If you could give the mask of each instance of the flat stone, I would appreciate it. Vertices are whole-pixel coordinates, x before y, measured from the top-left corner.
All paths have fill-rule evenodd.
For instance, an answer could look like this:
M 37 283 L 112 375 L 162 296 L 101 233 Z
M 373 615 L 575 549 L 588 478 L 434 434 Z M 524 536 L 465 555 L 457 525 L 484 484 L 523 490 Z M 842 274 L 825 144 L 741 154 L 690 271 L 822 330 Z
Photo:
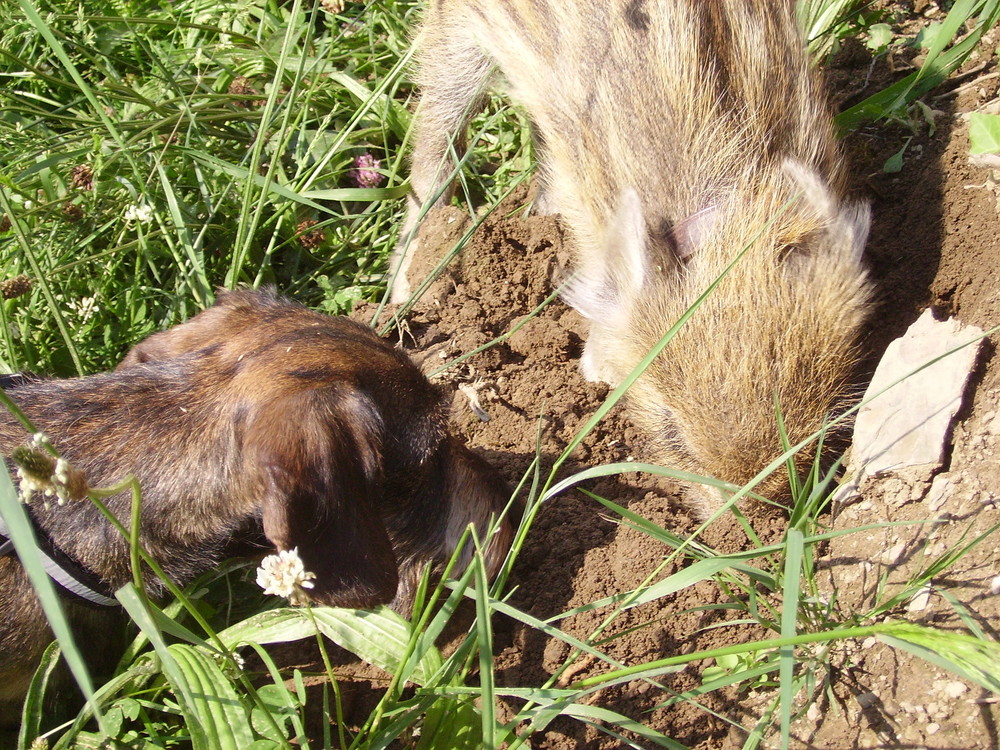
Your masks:
M 877 368 L 856 420 L 852 456 L 853 468 L 869 475 L 912 467 L 926 467 L 928 473 L 941 465 L 954 417 L 960 408 L 967 382 L 981 350 L 982 340 L 972 341 L 982 335 L 982 330 L 972 326 L 965 326 L 956 320 L 936 321 L 927 309 L 903 336 L 890 344 Z M 916 369 L 963 344 L 969 344 L 915 373 Z
M 931 592 L 929 586 L 924 586 L 912 597 L 906 608 L 911 613 L 921 612 L 927 609 L 930 602 Z
M 943 692 L 949 697 L 954 699 L 958 698 L 968 691 L 968 687 L 964 683 L 957 681 L 951 681 L 945 685 Z
M 882 554 L 882 562 L 891 565 L 898 564 L 904 553 L 907 545 L 903 542 L 899 542 L 888 549 Z
M 925 498 L 925 502 L 932 512 L 937 512 L 942 509 L 948 500 L 952 490 L 950 475 L 944 474 L 940 474 L 933 479 L 929 490 Z

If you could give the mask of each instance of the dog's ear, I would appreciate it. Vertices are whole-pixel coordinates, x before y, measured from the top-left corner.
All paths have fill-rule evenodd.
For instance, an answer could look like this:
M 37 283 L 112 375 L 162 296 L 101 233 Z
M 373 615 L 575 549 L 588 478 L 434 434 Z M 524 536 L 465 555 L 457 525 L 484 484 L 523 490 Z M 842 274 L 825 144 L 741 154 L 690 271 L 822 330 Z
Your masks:
M 245 457 L 252 481 L 251 491 L 261 492 L 264 535 L 281 551 L 296 548 L 306 570 L 316 575 L 308 595 L 318 604 L 364 608 L 392 601 L 398 585 L 397 564 L 377 502 L 382 480 L 379 413 L 365 396 L 349 388 L 328 386 L 291 393 L 276 399 L 251 416 L 246 425 Z
M 235 337 L 248 327 L 261 324 L 265 313 L 284 304 L 271 289 L 257 290 L 220 291 L 215 304 L 193 316 L 185 322 L 151 335 L 131 348 L 115 370 L 122 370 L 141 364 L 169 359 L 211 347 L 218 348 Z
M 240 317 L 240 310 L 234 309 L 229 305 L 219 303 L 196 315 L 187 321 L 171 328 L 151 335 L 131 348 L 115 369 L 120 371 L 141 364 L 166 360 L 209 347 L 219 348 L 222 344 L 238 334 L 241 326 L 253 319 L 247 316 Z

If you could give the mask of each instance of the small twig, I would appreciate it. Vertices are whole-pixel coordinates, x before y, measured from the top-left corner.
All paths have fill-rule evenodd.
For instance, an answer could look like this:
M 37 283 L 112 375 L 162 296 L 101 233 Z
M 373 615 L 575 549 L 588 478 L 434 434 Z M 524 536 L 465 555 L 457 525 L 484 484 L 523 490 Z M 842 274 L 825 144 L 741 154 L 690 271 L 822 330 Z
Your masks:
M 587 654 L 585 657 L 579 660 L 574 664 L 566 669 L 560 676 L 556 683 L 558 687 L 563 688 L 567 687 L 576 675 L 591 667 L 597 658 L 592 654 Z
M 956 95 L 979 84 L 984 81 L 1000 76 L 1000 71 L 996 71 L 977 77 L 963 84 L 937 95 L 930 100 L 935 103 L 946 98 Z M 989 63 L 985 63 L 956 78 L 962 78 L 970 76 L 975 76 L 986 68 Z
M 478 379 L 472 383 L 460 383 L 457 388 L 469 399 L 470 407 L 479 419 L 483 422 L 488 422 L 491 418 L 489 414 L 483 409 L 480 398 L 479 393 L 493 387 L 486 383 L 483 379 Z

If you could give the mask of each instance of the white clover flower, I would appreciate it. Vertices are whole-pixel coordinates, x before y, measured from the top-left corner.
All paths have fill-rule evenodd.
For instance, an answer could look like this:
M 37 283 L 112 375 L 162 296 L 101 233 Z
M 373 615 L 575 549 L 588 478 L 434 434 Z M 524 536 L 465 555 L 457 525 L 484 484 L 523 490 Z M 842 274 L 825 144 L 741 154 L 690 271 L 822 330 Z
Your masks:
M 152 218 L 152 209 L 148 203 L 144 202 L 130 205 L 125 209 L 124 218 L 127 223 L 149 223 Z
M 96 295 L 88 297 L 83 297 L 78 300 L 71 300 L 67 301 L 67 307 L 77 314 L 80 318 L 82 322 L 87 322 L 93 315 L 98 308 Z
M 305 570 L 304 565 L 295 547 L 291 550 L 281 550 L 276 554 L 265 557 L 257 571 L 256 583 L 263 588 L 266 595 L 274 595 L 284 597 L 294 606 L 305 605 L 310 598 L 306 590 L 314 588 L 315 574 Z

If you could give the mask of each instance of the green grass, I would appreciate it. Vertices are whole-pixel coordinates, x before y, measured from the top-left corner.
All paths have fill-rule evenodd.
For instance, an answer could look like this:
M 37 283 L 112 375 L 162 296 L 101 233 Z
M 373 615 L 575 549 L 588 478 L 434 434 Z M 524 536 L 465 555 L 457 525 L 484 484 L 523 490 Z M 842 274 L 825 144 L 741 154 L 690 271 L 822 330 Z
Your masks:
M 209 305 L 216 288 L 271 283 L 318 309 L 336 314 L 360 299 L 379 300 L 404 207 L 406 154 L 412 105 L 406 70 L 419 4 L 411 0 L 351 3 L 336 17 L 306 2 L 85 0 L 46 4 L 34 0 L 0 3 L 0 192 L 2 281 L 27 276 L 31 290 L 0 304 L 0 367 L 66 376 L 108 370 L 136 341 Z M 158 606 L 144 601 L 141 587 L 128 586 L 118 594 L 134 621 L 135 638 L 109 682 L 90 686 L 79 647 L 69 636 L 50 583 L 24 555 L 60 640 L 41 664 L 27 701 L 18 747 L 25 748 L 44 730 L 52 747 L 97 747 L 108 737 L 131 746 L 215 748 L 329 747 L 384 748 L 397 741 L 414 748 L 520 747 L 559 717 L 571 717 L 635 747 L 682 747 L 640 717 L 623 716 L 590 701 L 596 692 L 637 679 L 654 684 L 690 664 L 704 663 L 701 684 L 664 701 L 697 705 L 711 691 L 774 687 L 772 702 L 747 730 L 747 748 L 776 737 L 787 746 L 792 720 L 829 687 L 838 644 L 871 636 L 940 664 L 994 692 L 1000 690 L 1000 647 L 969 622 L 967 636 L 928 630 L 898 619 L 907 598 L 949 569 L 983 537 L 935 560 L 903 587 L 885 592 L 867 611 L 844 613 L 818 586 L 815 562 L 821 545 L 837 534 L 822 525 L 833 477 L 818 468 L 793 480 L 795 500 L 783 541 L 724 556 L 693 535 L 682 538 L 606 498 L 592 496 L 595 505 L 663 546 L 664 561 L 640 587 L 539 620 L 505 602 L 507 579 L 540 507 L 557 493 L 596 476 L 635 471 L 686 479 L 668 468 L 632 463 L 594 467 L 570 477 L 562 471 L 568 456 L 623 394 L 631 379 L 614 391 L 548 472 L 528 466 L 520 491 L 528 506 L 509 558 L 495 583 L 488 586 L 480 559 L 452 581 L 422 590 L 411 623 L 388 611 L 274 609 L 247 581 L 245 566 L 235 562 L 214 571 Z M 955 69 L 1000 17 L 1000 2 L 958 0 L 937 32 L 917 40 L 884 35 L 889 19 L 859 2 L 800 2 L 802 20 L 820 60 L 852 36 L 884 55 L 892 45 L 923 44 L 924 65 L 912 75 L 839 115 L 840 127 L 853 130 L 862 121 L 905 118 L 914 101 Z M 622 612 L 707 582 L 723 592 L 724 628 L 750 623 L 760 636 L 722 648 L 623 665 L 606 652 Z M 531 167 L 530 139 L 524 115 L 497 98 L 473 124 L 475 147 L 460 185 L 463 206 L 494 205 Z M 273 644 L 312 638 L 327 659 L 322 635 L 393 675 L 370 715 L 355 733 L 344 728 L 342 691 L 328 659 L 323 690 L 307 691 L 305 674 L 281 669 L 267 649 Z M 547 683 L 508 687 L 494 675 L 491 619 L 497 613 L 565 643 L 569 654 Z M 92 701 L 67 723 L 51 728 L 40 708 L 50 669 L 61 650 Z M 477 618 L 452 654 L 441 654 L 435 642 L 465 599 L 472 599 Z M 381 163 L 379 185 L 359 186 L 351 173 L 355 157 L 369 153 Z M 1 485 L 0 506 L 23 547 L 24 531 L 12 486 Z M 584 638 L 559 629 L 569 617 L 599 610 L 602 621 Z M 579 657 L 594 658 L 598 676 L 573 681 L 570 670 Z M 796 451 L 815 449 L 813 443 L 792 446 L 765 471 L 783 470 Z M 323 716 L 325 729 L 307 736 L 306 715 Z M 733 504 L 753 492 L 753 484 L 733 490 Z M 499 720 L 501 698 L 515 715 Z M 757 538 L 748 520 L 740 517 L 750 539 Z M 664 577 L 675 560 L 685 566 Z
M 2 357 L 11 369 L 32 367 L 59 374 L 101 370 L 137 340 L 210 304 L 216 287 L 273 282 L 322 309 L 343 310 L 355 299 L 377 295 L 403 192 L 399 166 L 409 121 L 408 88 L 401 77 L 415 8 L 409 3 L 350 8 L 356 17 L 335 18 L 297 3 L 134 2 L 65 4 L 64 14 L 43 13 L 27 0 L 0 8 L 4 77 L 0 121 L 0 180 L 4 213 L 15 219 L 1 246 L 6 277 L 26 274 L 36 282 L 30 296 L 6 307 L 10 325 Z M 352 159 L 365 152 L 381 160 L 385 179 L 382 187 L 359 189 L 351 180 Z M 129 221 L 130 207 L 149 207 L 144 217 Z

